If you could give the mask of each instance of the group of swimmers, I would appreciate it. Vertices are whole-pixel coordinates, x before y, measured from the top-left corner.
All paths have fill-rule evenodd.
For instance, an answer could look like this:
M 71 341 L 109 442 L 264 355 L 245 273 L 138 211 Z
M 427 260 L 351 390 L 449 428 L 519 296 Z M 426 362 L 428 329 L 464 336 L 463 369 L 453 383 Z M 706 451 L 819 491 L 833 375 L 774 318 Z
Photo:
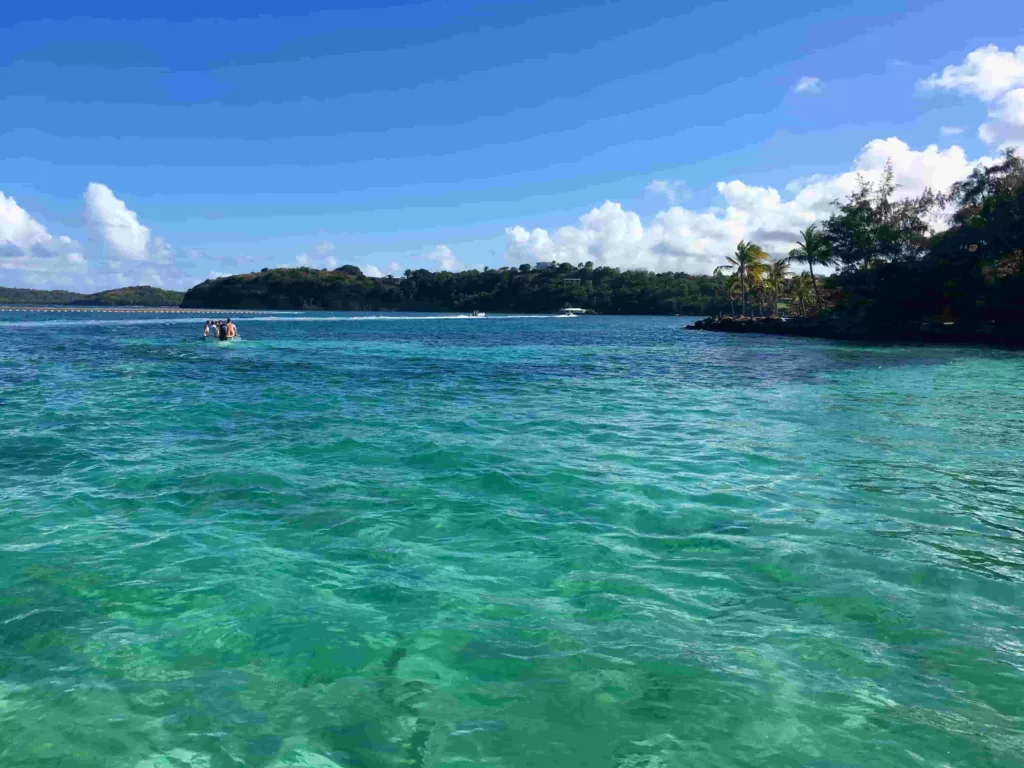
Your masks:
M 218 340 L 225 341 L 237 336 L 237 328 L 230 318 L 223 321 L 216 321 L 208 320 L 204 326 L 203 337 L 206 338 L 212 335 Z

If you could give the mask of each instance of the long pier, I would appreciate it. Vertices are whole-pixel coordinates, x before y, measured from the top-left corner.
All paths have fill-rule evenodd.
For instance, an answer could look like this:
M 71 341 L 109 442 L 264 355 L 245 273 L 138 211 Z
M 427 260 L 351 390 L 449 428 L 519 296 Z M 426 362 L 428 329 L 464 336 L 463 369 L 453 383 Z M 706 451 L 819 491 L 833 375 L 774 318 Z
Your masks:
M 185 314 L 216 315 L 221 314 L 248 315 L 265 314 L 271 310 L 248 310 L 200 309 L 169 307 L 165 308 L 139 307 L 39 307 L 15 305 L 4 305 L 0 307 L 0 312 L 63 312 L 86 313 L 137 313 L 160 314 Z

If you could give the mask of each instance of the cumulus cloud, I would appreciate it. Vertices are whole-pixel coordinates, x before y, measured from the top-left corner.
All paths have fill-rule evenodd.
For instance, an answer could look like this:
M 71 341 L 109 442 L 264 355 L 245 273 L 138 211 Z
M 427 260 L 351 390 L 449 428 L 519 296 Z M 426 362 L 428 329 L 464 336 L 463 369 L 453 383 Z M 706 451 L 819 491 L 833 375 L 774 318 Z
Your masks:
M 82 291 L 101 290 L 116 285 L 146 284 L 176 288 L 188 288 L 195 282 L 177 262 L 179 254 L 164 240 L 156 236 L 140 222 L 137 215 L 104 184 L 88 184 L 84 194 L 86 222 L 94 244 L 88 248 L 67 235 L 54 236 L 13 199 L 0 192 L 0 267 L 5 284 L 47 288 L 65 288 Z
M 457 271 L 465 267 L 455 256 L 452 250 L 446 245 L 437 245 L 434 250 L 424 256 L 427 259 L 436 262 L 439 268 L 443 271 Z
M 698 211 L 675 205 L 658 213 L 645 223 L 637 213 L 624 209 L 620 203 L 609 201 L 581 216 L 577 224 L 551 231 L 514 226 L 507 229 L 506 258 L 513 264 L 537 261 L 550 261 L 576 263 L 591 261 L 597 265 L 708 274 L 732 252 L 740 239 L 753 240 L 775 256 L 785 255 L 795 244 L 800 230 L 830 214 L 832 200 L 844 198 L 857 187 L 859 177 L 872 182 L 879 179 L 887 162 L 892 163 L 899 196 L 917 196 L 927 188 L 942 189 L 967 176 L 977 163 L 991 162 L 991 158 L 968 159 L 963 149 L 957 146 L 942 150 L 933 145 L 917 152 L 897 138 L 877 139 L 866 145 L 855 160 L 850 171 L 834 176 L 818 176 L 797 180 L 786 186 L 786 196 L 774 188 L 749 185 L 737 179 L 715 185 L 724 205 Z
M 335 249 L 335 244 L 329 241 L 322 241 L 311 249 L 311 252 L 303 252 L 298 254 L 295 258 L 293 264 L 282 264 L 281 266 L 294 266 L 333 270 L 340 264 L 334 253 Z
M 819 77 L 802 76 L 793 87 L 794 92 L 799 93 L 817 94 L 822 92 L 822 88 L 821 81 Z
M 36 220 L 12 198 L 0 192 L 0 274 L 14 278 L 5 277 L 4 282 L 21 282 L 38 287 L 50 285 L 68 287 L 81 277 L 86 267 L 86 262 L 77 242 L 65 235 L 54 237 L 43 224 Z
M 105 185 L 91 182 L 84 193 L 86 221 L 94 235 L 106 246 L 114 257 L 131 261 L 150 261 L 168 263 L 173 256 L 171 246 L 161 238 L 153 236 L 151 230 L 140 222 L 137 215 Z
M 22 284 L 32 287 L 42 288 L 47 287 L 77 289 L 83 286 L 92 285 L 94 281 L 87 276 L 87 264 L 83 255 L 79 251 L 56 252 L 40 256 L 38 252 L 19 250 L 9 246 L 0 245 L 0 284 L 12 285 Z
M 142 284 L 179 289 L 189 288 L 195 281 L 181 265 L 195 263 L 202 254 L 192 248 L 180 253 L 164 239 L 156 235 L 140 221 L 138 215 L 133 211 L 104 184 L 93 182 L 88 185 L 83 196 L 85 221 L 92 238 L 99 243 L 99 251 L 91 261 L 91 281 L 108 286 L 112 282 L 123 285 Z
M 1007 146 L 1024 142 L 1024 46 L 1019 46 L 1012 51 L 1003 51 L 993 44 L 969 52 L 962 64 L 946 66 L 940 73 L 934 73 L 918 83 L 919 88 L 926 92 L 944 90 L 975 97 L 988 105 L 990 121 L 979 126 L 978 135 L 986 143 Z
M 384 270 L 375 264 L 366 264 L 361 267 L 362 272 L 367 276 L 377 278 L 388 276 L 398 276 L 402 275 L 404 271 L 404 267 L 396 261 L 390 261 Z M 456 261 L 452 268 L 456 266 L 460 269 L 464 267 Z M 432 253 L 436 254 L 436 250 Z
M 646 186 L 646 191 L 650 193 L 664 195 L 669 203 L 673 204 L 679 199 L 686 199 L 690 197 L 689 189 L 684 181 L 680 180 L 668 180 L 654 179 Z
M 136 275 L 131 277 L 131 282 L 141 284 L 164 288 L 165 287 L 172 287 L 172 285 L 166 282 L 160 272 L 150 266 L 146 266 Z
M 984 101 L 993 101 L 1002 95 L 1024 84 L 1024 46 L 1018 46 L 1013 52 L 1000 50 L 996 45 L 988 45 L 969 53 L 962 64 L 946 66 L 941 73 L 934 73 L 922 81 L 921 85 L 927 89 L 945 89 L 954 90 L 964 94 L 976 96 Z
M 53 238 L 43 225 L 31 217 L 24 209 L 19 206 L 13 197 L 7 197 L 0 191 L 0 245 L 9 246 L 23 251 L 50 244 Z

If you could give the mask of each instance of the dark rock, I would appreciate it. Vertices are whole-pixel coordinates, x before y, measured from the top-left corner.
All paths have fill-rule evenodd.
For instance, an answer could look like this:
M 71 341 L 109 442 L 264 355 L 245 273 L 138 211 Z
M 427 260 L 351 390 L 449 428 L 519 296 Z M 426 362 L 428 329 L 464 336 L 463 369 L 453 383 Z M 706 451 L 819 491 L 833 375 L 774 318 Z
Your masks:
M 1016 347 L 1024 347 L 1024 324 L 973 323 L 964 321 L 950 322 L 925 322 L 909 324 L 905 326 L 877 324 L 871 325 L 846 316 L 840 315 L 804 318 L 706 318 L 691 325 L 686 329 L 735 333 L 756 333 L 867 342 L 903 342 L 918 343 L 977 344 Z

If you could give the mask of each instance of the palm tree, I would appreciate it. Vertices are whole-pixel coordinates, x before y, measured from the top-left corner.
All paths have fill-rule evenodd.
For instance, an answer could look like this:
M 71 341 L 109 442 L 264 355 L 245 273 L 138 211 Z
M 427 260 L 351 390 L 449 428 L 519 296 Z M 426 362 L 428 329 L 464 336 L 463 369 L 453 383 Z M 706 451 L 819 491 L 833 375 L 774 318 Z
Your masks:
M 739 281 L 736 275 L 730 275 L 726 283 L 728 295 L 730 300 L 730 316 L 735 316 L 734 305 L 737 292 L 740 287 Z
M 730 316 L 735 316 L 735 310 L 734 306 L 735 296 L 739 284 L 736 275 L 728 275 L 724 284 L 725 292 L 730 301 Z M 722 267 L 714 269 L 713 275 L 718 276 L 722 274 Z M 716 293 L 717 296 L 717 288 Z
M 748 287 L 748 291 L 751 295 L 751 305 L 756 301 L 759 314 L 760 317 L 764 318 L 765 292 L 766 294 L 765 275 L 764 273 L 767 269 L 767 265 L 763 265 L 764 269 L 759 270 L 757 269 L 751 270 L 747 278 Z M 753 311 L 753 307 L 751 307 L 751 314 Z
M 793 260 L 807 264 L 812 285 L 819 311 L 822 309 L 821 297 L 817 282 L 813 272 L 813 266 L 817 264 L 823 267 L 831 266 L 834 262 L 830 241 L 824 233 L 818 230 L 817 225 L 811 225 L 801 233 L 802 242 L 799 243 L 797 248 L 790 250 L 789 257 Z
M 715 274 L 734 271 L 739 280 L 743 298 L 743 313 L 746 317 L 748 302 L 748 289 L 763 273 L 767 267 L 768 256 L 760 246 L 754 243 L 749 243 L 741 240 L 737 246 L 735 255 L 727 258 L 727 263 L 716 268 Z
M 791 284 L 792 297 L 796 300 L 800 307 L 801 314 L 807 316 L 807 309 L 812 292 L 813 282 L 805 271 L 801 275 L 793 277 Z
M 751 276 L 751 287 L 754 293 L 757 298 L 759 311 L 762 318 L 766 316 L 766 308 L 771 306 L 772 302 L 772 287 L 770 281 L 771 262 L 759 265 L 759 269 L 752 271 Z
M 774 307 L 774 314 L 778 317 L 779 311 L 779 303 L 780 295 L 786 283 L 789 272 L 789 258 L 783 258 L 775 261 L 770 264 L 767 271 L 766 282 L 771 291 Z
M 730 300 L 730 316 L 735 316 L 734 307 L 734 290 L 736 286 L 735 281 L 735 275 L 728 275 L 728 278 L 725 283 L 726 294 Z M 725 271 L 723 267 L 719 266 L 714 269 L 712 274 L 716 277 L 721 276 Z

